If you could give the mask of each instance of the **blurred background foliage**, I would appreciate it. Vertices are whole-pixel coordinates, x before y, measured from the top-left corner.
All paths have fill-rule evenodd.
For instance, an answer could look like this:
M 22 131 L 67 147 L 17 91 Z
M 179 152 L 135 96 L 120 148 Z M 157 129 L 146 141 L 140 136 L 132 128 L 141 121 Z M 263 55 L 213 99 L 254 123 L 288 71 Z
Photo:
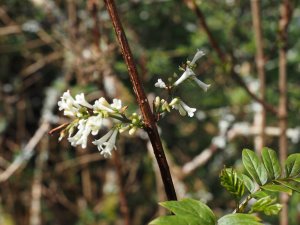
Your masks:
M 156 202 L 166 200 L 156 164 L 144 133 L 140 132 L 136 137 L 120 136 L 117 151 L 112 159 L 103 159 L 92 144 L 85 149 L 72 148 L 66 140 L 58 141 L 58 134 L 47 135 L 48 131 L 66 121 L 56 106 L 59 97 L 67 88 L 74 94 L 85 92 L 90 102 L 102 96 L 109 98 L 121 98 L 129 107 L 129 112 L 137 109 L 126 66 L 122 59 L 109 16 L 102 1 L 92 0 L 1 0 L 0 11 L 0 179 L 0 224 L 58 224 L 95 225 L 124 224 L 124 217 L 133 225 L 147 224 L 150 220 L 164 212 Z M 179 198 L 192 197 L 205 202 L 220 216 L 233 210 L 234 202 L 219 184 L 218 175 L 224 165 L 241 167 L 241 149 L 246 148 L 254 149 L 255 136 L 250 132 L 254 125 L 255 105 L 253 99 L 231 77 L 211 46 L 194 12 L 189 9 L 184 1 L 158 0 L 116 0 L 118 8 L 141 77 L 150 99 L 161 92 L 153 87 L 158 77 L 167 80 L 175 74 L 181 75 L 178 66 L 192 58 L 197 49 L 205 49 L 206 55 L 200 59 L 196 70 L 201 80 L 212 85 L 207 94 L 192 84 L 185 84 L 178 89 L 178 94 L 189 105 L 199 109 L 194 118 L 184 118 L 174 111 L 158 123 Z M 234 56 L 233 69 L 256 92 L 257 75 L 255 63 L 256 50 L 252 25 L 250 1 L 232 0 L 216 1 L 196 1 L 203 13 L 210 29 L 223 51 Z M 288 36 L 288 95 L 289 153 L 299 152 L 300 102 L 300 9 L 295 6 Z M 264 43 L 267 101 L 276 108 L 278 103 L 278 39 L 279 1 L 261 1 L 262 24 Z M 213 139 L 220 135 L 220 121 L 227 121 L 229 125 L 227 132 L 234 127 L 244 131 L 235 133 L 223 146 L 215 146 Z M 300 224 L 300 196 L 295 193 L 289 203 L 289 224 Z M 267 136 L 266 145 L 278 150 L 278 135 Z M 273 128 L 278 126 L 278 118 L 271 113 L 267 113 L 267 126 Z M 278 219 L 272 216 L 270 224 L 278 224 Z M 9 173 L 15 164 L 16 169 Z

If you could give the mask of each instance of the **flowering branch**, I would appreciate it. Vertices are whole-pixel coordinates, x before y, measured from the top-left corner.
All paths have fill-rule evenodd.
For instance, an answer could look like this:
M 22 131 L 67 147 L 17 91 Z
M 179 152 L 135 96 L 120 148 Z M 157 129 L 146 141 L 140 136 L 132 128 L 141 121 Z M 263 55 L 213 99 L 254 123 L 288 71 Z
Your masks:
M 165 187 L 165 191 L 169 200 L 176 200 L 177 198 L 169 168 L 163 149 L 156 125 L 156 123 L 162 115 L 174 109 L 178 110 L 181 116 L 186 116 L 193 117 L 197 108 L 190 108 L 180 97 L 173 97 L 178 86 L 188 80 L 192 81 L 205 91 L 211 86 L 198 79 L 197 76 L 193 70 L 196 66 L 196 61 L 204 55 L 204 51 L 198 50 L 191 61 L 187 60 L 184 67 L 179 68 L 182 73 L 176 80 L 168 79 L 168 86 L 162 79 L 158 79 L 154 86 L 158 88 L 167 89 L 169 96 L 168 101 L 157 96 L 153 104 L 153 112 L 152 112 L 142 85 L 139 79 L 135 64 L 124 32 L 121 24 L 113 1 L 105 1 L 108 10 L 111 16 L 113 23 L 124 58 L 128 68 L 130 77 L 142 115 L 133 112 L 130 116 L 126 115 L 127 106 L 122 106 L 122 101 L 114 98 L 111 104 L 102 96 L 92 104 L 86 101 L 83 93 L 77 95 L 73 98 L 69 90 L 65 92 L 58 103 L 59 110 L 64 112 L 64 115 L 71 118 L 72 122 L 64 124 L 50 131 L 49 134 L 61 130 L 59 141 L 68 134 L 68 140 L 74 147 L 79 145 L 83 148 L 87 148 L 88 135 L 98 136 L 99 131 L 104 127 L 110 127 L 109 131 L 99 139 L 96 139 L 92 142 L 104 157 L 111 157 L 113 149 L 116 149 L 116 142 L 118 134 L 127 131 L 131 135 L 141 128 L 147 132 L 154 151 L 155 156 L 159 166 L 162 179 Z
M 159 166 L 167 197 L 170 200 L 177 200 L 176 194 L 173 183 L 169 168 L 162 145 L 155 122 L 155 118 L 151 110 L 143 87 L 139 79 L 138 73 L 133 58 L 131 51 L 118 14 L 115 4 L 113 0 L 104 0 L 107 9 L 110 15 L 123 56 L 126 63 L 132 85 L 142 114 L 144 119 L 145 127 L 146 132 L 147 132 L 153 147 L 154 153 Z

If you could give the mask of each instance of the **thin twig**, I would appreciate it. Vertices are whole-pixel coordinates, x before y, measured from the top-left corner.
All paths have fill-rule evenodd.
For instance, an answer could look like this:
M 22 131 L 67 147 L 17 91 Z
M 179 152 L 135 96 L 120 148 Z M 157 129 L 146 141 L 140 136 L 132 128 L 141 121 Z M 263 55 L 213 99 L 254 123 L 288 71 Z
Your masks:
M 50 126 L 48 122 L 43 122 L 39 128 L 37 130 L 34 135 L 27 144 L 24 148 L 21 153 L 13 162 L 4 172 L 0 174 L 0 182 L 6 181 L 11 175 L 15 172 L 25 163 L 30 159 L 33 153 L 33 151 L 35 147 L 39 142 L 42 138 L 47 132 L 48 131 Z
M 119 185 L 120 206 L 120 210 L 123 216 L 124 220 L 124 225 L 130 225 L 131 223 L 130 219 L 130 215 L 129 211 L 128 204 L 126 197 L 124 185 L 122 166 L 122 161 L 121 163 L 120 155 L 118 151 L 116 151 L 113 155 L 113 160 L 116 170 L 118 183 Z
M 146 132 L 147 132 L 154 150 L 155 156 L 159 166 L 166 193 L 169 200 L 176 200 L 177 198 L 169 168 L 162 145 L 158 132 L 155 121 L 154 115 L 152 114 L 150 106 L 143 87 L 140 81 L 134 60 L 124 31 L 116 8 L 115 4 L 113 0 L 104 0 L 107 9 L 110 15 L 123 56 L 126 63 L 130 78 L 133 88 L 135 94 L 144 119 L 145 127 Z
M 41 141 L 39 153 L 36 159 L 36 163 L 34 173 L 32 189 L 31 196 L 30 220 L 29 224 L 32 225 L 38 225 L 42 224 L 41 217 L 41 203 L 42 191 L 42 187 L 43 169 L 44 169 L 47 158 L 49 143 L 48 136 L 44 136 L 42 140 Z

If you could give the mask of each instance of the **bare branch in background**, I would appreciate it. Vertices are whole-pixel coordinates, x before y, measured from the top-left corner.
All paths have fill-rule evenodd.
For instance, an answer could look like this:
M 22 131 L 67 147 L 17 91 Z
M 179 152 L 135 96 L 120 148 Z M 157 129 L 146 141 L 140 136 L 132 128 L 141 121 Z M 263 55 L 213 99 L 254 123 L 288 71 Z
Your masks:
M 265 64 L 264 49 L 263 42 L 261 22 L 260 1 L 261 0 L 251 0 L 252 22 L 253 22 L 254 34 L 256 46 L 256 66 L 258 74 L 259 82 L 259 94 L 262 101 L 266 101 L 266 92 L 265 87 L 266 89 L 265 78 L 265 68 L 264 70 Z M 255 140 L 255 147 L 257 152 L 260 152 L 261 150 L 265 145 L 265 138 L 266 116 L 266 112 L 265 108 L 261 107 L 263 108 L 257 113 L 256 114 L 254 119 L 257 125 L 260 126 L 260 134 Z
M 288 33 L 288 27 L 291 20 L 292 14 L 292 10 L 291 1 L 287 0 L 282 0 L 281 4 L 279 9 L 280 13 L 278 37 L 279 41 L 279 94 L 278 115 L 280 132 L 279 141 L 279 152 L 281 164 L 283 165 L 287 157 L 288 151 L 287 128 L 288 117 L 287 106 L 287 55 Z M 281 194 L 280 197 L 281 203 L 283 206 L 282 210 L 280 214 L 280 225 L 288 225 L 288 198 L 287 194 Z
M 20 153 L 15 159 L 8 167 L 7 169 L 0 174 L 0 182 L 3 182 L 10 178 L 21 166 L 25 165 L 28 161 L 34 154 L 34 150 L 36 146 L 40 141 L 48 132 L 50 128 L 50 122 L 54 122 L 52 121 L 55 120 L 53 116 L 52 111 L 56 105 L 57 100 L 59 95 L 59 91 L 53 88 L 49 88 L 46 93 L 46 98 L 44 101 L 43 109 L 40 111 L 42 111 L 42 115 L 41 124 L 37 130 L 36 129 L 35 133 L 25 146 Z
M 49 140 L 48 136 L 44 136 L 42 140 L 41 140 L 39 153 L 36 159 L 34 174 L 33 181 L 31 196 L 30 218 L 29 224 L 32 225 L 40 225 L 42 224 L 41 215 L 42 210 L 41 209 L 42 186 L 43 172 L 48 155 L 49 144 Z
M 122 160 L 118 151 L 115 151 L 113 155 L 113 160 L 117 175 L 118 184 L 119 188 L 120 204 L 120 210 L 123 216 L 124 220 L 124 225 L 130 225 L 131 223 L 130 214 L 127 201 L 126 194 L 124 186 L 124 182 L 123 178 L 124 176 L 122 168 Z
M 33 136 L 24 148 L 21 153 L 10 165 L 5 171 L 0 174 L 0 182 L 4 182 L 5 181 L 9 178 L 25 163 L 32 157 L 34 149 L 43 137 L 48 131 L 50 127 L 49 122 L 45 122 L 41 124 L 41 125 L 37 130 Z

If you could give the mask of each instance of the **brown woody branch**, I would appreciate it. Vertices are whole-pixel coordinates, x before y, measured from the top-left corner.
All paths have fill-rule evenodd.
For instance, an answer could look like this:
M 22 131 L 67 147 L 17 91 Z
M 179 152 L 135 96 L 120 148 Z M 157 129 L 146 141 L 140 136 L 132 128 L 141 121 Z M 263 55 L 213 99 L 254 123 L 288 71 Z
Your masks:
M 173 183 L 169 168 L 162 145 L 158 132 L 154 116 L 152 112 L 142 84 L 139 78 L 135 63 L 124 31 L 117 11 L 116 6 L 113 0 L 104 0 L 107 9 L 110 15 L 113 25 L 121 50 L 124 59 L 129 73 L 130 78 L 133 88 L 135 94 L 144 120 L 145 125 L 145 129 L 150 139 L 154 152 L 157 161 L 160 169 L 162 179 L 164 184 L 165 190 L 168 200 L 177 200 L 176 194 Z

